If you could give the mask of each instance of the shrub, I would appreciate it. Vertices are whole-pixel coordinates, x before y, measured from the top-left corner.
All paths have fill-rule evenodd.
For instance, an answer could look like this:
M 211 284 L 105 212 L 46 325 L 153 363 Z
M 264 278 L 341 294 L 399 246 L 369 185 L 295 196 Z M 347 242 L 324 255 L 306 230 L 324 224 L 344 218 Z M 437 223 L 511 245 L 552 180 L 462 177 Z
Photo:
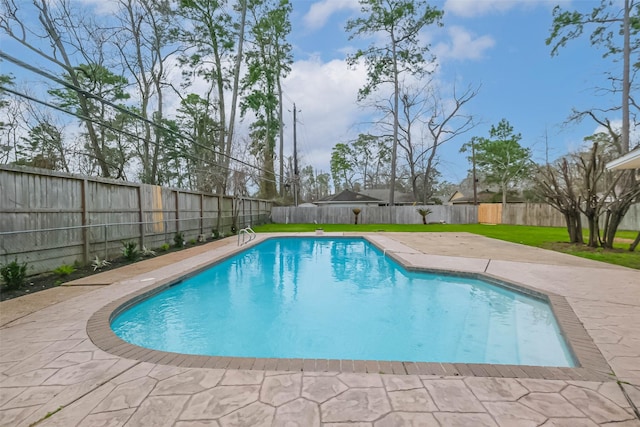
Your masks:
M 427 216 L 433 212 L 430 209 L 426 208 L 420 208 L 416 211 L 422 216 L 423 224 L 427 225 L 426 218 Z
M 12 262 L 0 268 L 0 273 L 7 289 L 11 290 L 18 289 L 23 286 L 26 278 L 27 263 L 19 264 L 16 259 Z
M 92 265 L 94 271 L 106 267 L 111 264 L 106 259 L 104 260 L 100 260 L 98 256 L 96 255 L 95 259 L 93 260 L 91 265 Z
M 160 246 L 159 250 L 164 251 L 168 251 L 170 247 L 170 244 L 169 243 L 165 243 Z
M 212 236 L 214 239 L 218 239 L 220 237 L 220 233 L 219 233 L 218 229 L 214 229 L 216 228 L 212 229 Z
M 122 252 L 124 257 L 128 260 L 131 261 L 135 261 L 139 258 L 140 254 L 137 248 L 137 243 L 133 241 L 123 241 L 122 244 L 123 244 L 123 248 Z
M 176 247 L 180 247 L 178 248 L 184 247 L 185 243 L 184 236 L 182 232 L 176 232 L 173 239 Z
M 196 239 L 192 239 L 188 242 L 192 245 L 194 245 L 198 242 L 197 241 Z
M 156 252 L 143 246 L 142 251 L 142 256 L 145 257 L 156 256 Z
M 65 277 L 73 273 L 76 269 L 74 266 L 70 265 L 63 264 L 54 270 L 52 272 L 61 277 Z
M 361 209 L 357 208 L 355 208 L 351 211 L 354 213 L 355 217 L 355 223 L 357 226 L 358 222 L 358 216 L 361 212 Z

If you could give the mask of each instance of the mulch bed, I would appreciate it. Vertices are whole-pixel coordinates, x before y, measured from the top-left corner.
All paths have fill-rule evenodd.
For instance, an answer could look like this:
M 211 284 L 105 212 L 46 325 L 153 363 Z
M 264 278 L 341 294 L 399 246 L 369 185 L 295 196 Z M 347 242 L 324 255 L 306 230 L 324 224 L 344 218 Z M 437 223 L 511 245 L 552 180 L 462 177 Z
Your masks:
M 107 271 L 116 269 L 133 263 L 122 256 L 118 258 L 109 260 L 110 265 L 96 270 L 90 264 L 85 266 L 76 266 L 76 270 L 72 273 L 66 276 L 62 277 L 53 273 L 45 273 L 27 277 L 25 283 L 21 288 L 12 290 L 6 289 L 0 285 L 0 302 L 11 299 L 31 294 L 58 286 L 64 283 Z M 164 255 L 170 253 L 212 242 L 210 240 L 203 242 L 191 243 L 182 248 L 172 246 L 167 251 L 157 252 L 157 256 Z M 145 260 L 149 258 L 140 258 L 139 261 Z

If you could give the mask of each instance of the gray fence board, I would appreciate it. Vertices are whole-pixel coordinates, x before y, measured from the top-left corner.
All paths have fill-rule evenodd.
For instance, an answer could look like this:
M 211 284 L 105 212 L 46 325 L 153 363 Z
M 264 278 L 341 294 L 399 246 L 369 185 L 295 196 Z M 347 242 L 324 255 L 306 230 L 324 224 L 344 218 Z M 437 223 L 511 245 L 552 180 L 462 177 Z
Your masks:
M 16 260 L 29 263 L 29 274 L 53 270 L 63 264 L 90 261 L 93 257 L 112 258 L 121 255 L 122 241 L 132 240 L 151 249 L 166 243 L 172 244 L 176 231 L 180 229 L 187 241 L 197 238 L 201 233 L 210 238 L 213 228 L 229 235 L 233 222 L 233 199 L 228 197 L 97 178 L 90 178 L 31 168 L 0 166 L 0 234 L 0 265 Z M 241 214 L 237 218 L 237 226 L 266 221 L 270 213 L 271 203 L 263 200 L 247 199 L 238 201 Z M 88 230 L 83 231 L 83 220 Z
M 442 222 L 456 224 L 473 223 L 477 222 L 477 207 L 470 205 L 431 205 L 427 206 L 396 206 L 392 207 L 364 206 L 359 207 L 361 211 L 358 217 L 359 224 L 389 224 L 391 214 L 395 224 L 422 224 L 422 218 L 417 210 L 421 208 L 428 208 L 433 212 L 427 216 L 427 222 Z M 316 207 L 272 207 L 271 220 L 276 223 L 289 223 L 344 224 L 354 223 L 355 217 L 352 207 L 330 206 L 320 206 Z
M 399 224 L 418 224 L 422 222 L 422 218 L 417 212 L 417 208 L 428 208 L 433 212 L 427 216 L 428 222 L 442 222 L 454 224 L 478 223 L 478 207 L 471 205 L 430 205 L 428 206 L 396 206 L 391 208 L 375 206 L 361 206 L 358 221 L 362 224 L 386 224 L 390 222 L 389 208 L 392 212 L 393 222 Z M 290 207 L 273 207 L 271 215 L 272 221 L 276 223 L 331 224 L 348 224 L 354 222 L 353 206 Z M 508 204 L 503 207 L 502 214 L 502 224 L 560 227 L 565 227 L 564 218 L 561 213 L 546 204 L 526 204 Z M 623 219 L 619 229 L 636 231 L 640 230 L 640 204 L 633 204 Z M 586 228 L 586 219 L 583 218 L 583 224 Z

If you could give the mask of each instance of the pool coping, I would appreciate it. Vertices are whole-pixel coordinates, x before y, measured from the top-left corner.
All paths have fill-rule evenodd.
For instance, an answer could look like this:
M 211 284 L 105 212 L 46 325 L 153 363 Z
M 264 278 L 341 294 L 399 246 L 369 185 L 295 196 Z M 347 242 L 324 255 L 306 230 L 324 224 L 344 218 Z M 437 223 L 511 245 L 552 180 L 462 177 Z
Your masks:
M 268 236 L 263 239 L 256 240 L 194 267 L 155 281 L 143 288 L 116 299 L 101 308 L 92 315 L 87 323 L 86 331 L 92 342 L 100 349 L 114 355 L 139 361 L 183 367 L 275 371 L 298 371 L 390 374 L 405 375 L 465 376 L 590 381 L 616 381 L 612 370 L 604 357 L 565 298 L 556 294 L 489 274 L 459 270 L 444 270 L 417 267 L 409 264 L 391 251 L 385 253 L 404 268 L 410 271 L 434 272 L 483 279 L 495 285 L 518 291 L 548 301 L 577 366 L 573 367 L 554 367 L 517 365 L 421 362 L 334 359 L 258 358 L 191 355 L 149 349 L 123 341 L 112 330 L 110 325 L 115 316 L 138 302 L 177 284 L 183 279 L 194 275 L 254 245 L 277 236 Z M 379 249 L 384 250 L 381 243 L 363 236 L 359 236 Z M 333 235 L 316 236 L 311 235 L 307 237 L 341 237 Z M 283 237 L 303 237 L 299 235 Z

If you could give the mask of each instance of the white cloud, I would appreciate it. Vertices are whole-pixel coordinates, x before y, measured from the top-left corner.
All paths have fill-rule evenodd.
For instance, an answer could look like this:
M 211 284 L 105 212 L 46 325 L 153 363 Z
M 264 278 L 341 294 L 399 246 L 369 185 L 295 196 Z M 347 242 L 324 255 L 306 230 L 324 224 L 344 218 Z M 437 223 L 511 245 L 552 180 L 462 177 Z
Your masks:
M 458 16 L 467 17 L 471 17 L 484 15 L 497 12 L 502 13 L 518 5 L 519 1 L 505 0 L 446 0 L 444 7 L 445 13 L 450 13 Z M 530 2 L 539 0 L 523 0 Z
M 335 60 L 324 63 L 316 57 L 306 60 L 296 61 L 292 67 L 292 71 L 285 81 L 284 88 L 288 98 L 295 102 L 298 109 L 303 111 L 298 115 L 300 122 L 298 126 L 298 150 L 306 165 L 310 164 L 327 172 L 332 148 L 337 142 L 345 142 L 356 136 L 357 132 L 355 126 L 366 114 L 356 103 L 358 89 L 362 86 L 366 79 L 365 70 L 361 68 L 349 69 L 345 61 Z M 291 121 L 286 119 L 287 127 L 285 131 L 288 135 L 286 140 L 291 141 L 290 135 L 292 131 Z M 289 143 L 289 152 L 293 151 Z
M 464 28 L 459 26 L 451 26 L 446 30 L 451 40 L 447 42 L 438 43 L 433 49 L 434 52 L 439 59 L 448 59 L 463 60 L 470 59 L 475 60 L 483 58 L 486 51 L 495 46 L 495 40 L 490 36 L 486 35 L 478 37 L 468 31 Z
M 117 0 L 80 0 L 79 2 L 90 7 L 94 7 L 94 11 L 99 15 L 110 15 L 114 13 L 118 10 L 119 6 Z
M 517 7 L 533 7 L 539 5 L 548 6 L 550 9 L 559 4 L 564 4 L 569 3 L 573 0 L 446 0 L 443 8 L 445 12 L 465 18 L 476 17 L 496 13 L 500 14 Z
M 315 30 L 323 27 L 331 16 L 335 13 L 344 10 L 359 10 L 360 6 L 358 0 L 324 0 L 312 4 L 308 12 L 303 19 L 306 26 L 311 30 Z

